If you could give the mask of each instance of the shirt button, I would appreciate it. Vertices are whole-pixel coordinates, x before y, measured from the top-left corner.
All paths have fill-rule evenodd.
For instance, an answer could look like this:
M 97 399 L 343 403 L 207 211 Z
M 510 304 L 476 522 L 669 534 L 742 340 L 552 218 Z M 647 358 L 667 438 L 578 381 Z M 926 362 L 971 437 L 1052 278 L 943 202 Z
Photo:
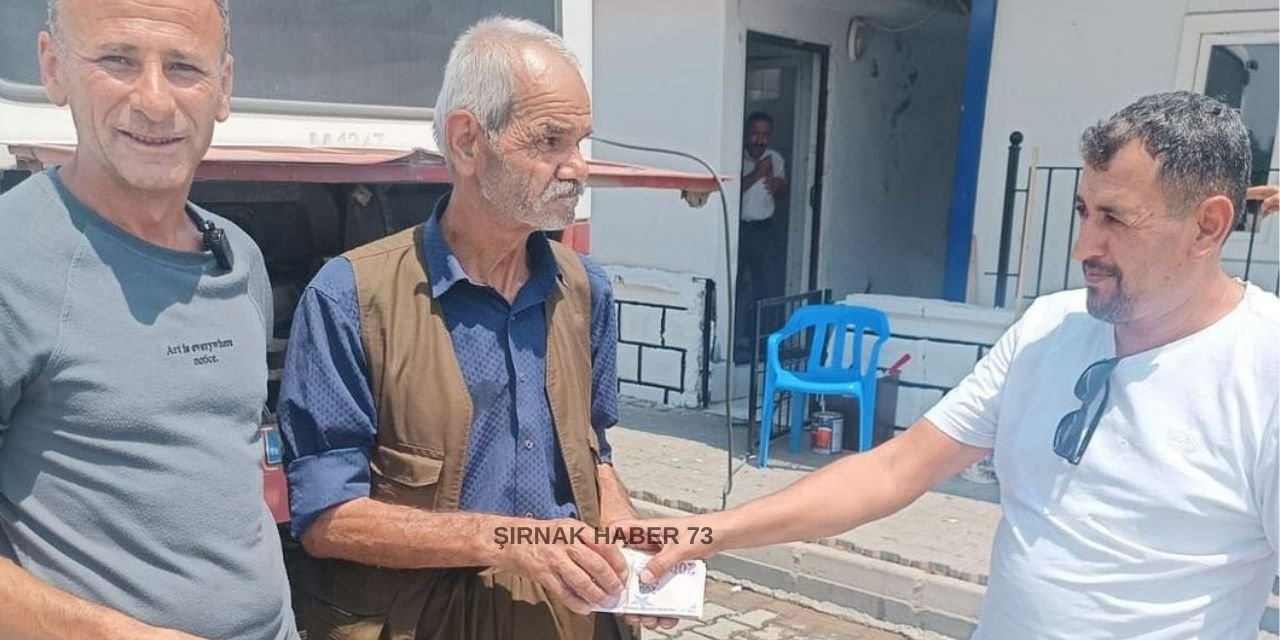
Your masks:
M 524 442 L 524 447 L 526 450 L 530 450 L 533 448 L 534 444 L 532 440 L 527 438 Z
M 529 511 L 531 512 L 527 512 L 523 515 L 527 518 L 533 518 L 534 516 L 533 512 Z
M 527 379 L 527 374 L 521 373 L 519 374 L 518 375 L 518 380 L 521 382 L 525 382 Z

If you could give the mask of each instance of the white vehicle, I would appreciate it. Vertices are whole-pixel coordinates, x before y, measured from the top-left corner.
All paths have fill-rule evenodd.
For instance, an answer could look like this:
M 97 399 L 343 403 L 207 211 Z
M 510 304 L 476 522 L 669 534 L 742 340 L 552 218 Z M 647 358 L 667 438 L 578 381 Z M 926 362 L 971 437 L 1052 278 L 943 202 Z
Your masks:
M 531 19 L 561 33 L 589 72 L 590 66 L 590 0 L 487 0 L 444 2 L 413 0 L 273 0 L 269 2 L 232 2 L 232 53 L 236 59 L 233 117 L 216 129 L 214 145 L 391 148 L 431 147 L 431 112 L 442 78 L 444 64 L 455 37 L 469 24 L 496 13 Z M 6 0 L 0 4 L 0 138 L 6 142 L 74 142 L 69 114 L 48 104 L 39 83 L 35 37 L 46 21 L 46 0 Z M 0 166 L 11 164 L 0 154 Z
M 280 465 L 280 448 L 273 414 L 293 310 L 303 289 L 324 261 L 349 249 L 423 221 L 437 198 L 448 189 L 448 175 L 433 146 L 432 110 L 452 43 L 462 30 L 483 17 L 497 13 L 534 20 L 560 32 L 591 77 L 591 0 L 458 0 L 450 3 L 415 0 L 273 0 L 231 3 L 232 52 L 236 60 L 231 119 L 216 128 L 212 147 L 198 173 L 191 200 L 237 223 L 257 241 L 265 257 L 274 295 L 275 339 L 269 351 L 272 373 L 268 409 L 264 412 L 266 497 L 280 523 L 288 519 L 287 497 Z M 66 161 L 74 147 L 75 133 L 69 111 L 49 104 L 39 81 L 35 38 L 46 22 L 46 0 L 3 0 L 0 9 L 0 193 L 35 171 Z M 713 177 L 593 162 L 590 186 L 665 188 L 704 194 L 715 189 Z M 584 198 L 576 223 L 563 233 L 562 241 L 585 253 L 588 247 L 589 198 Z

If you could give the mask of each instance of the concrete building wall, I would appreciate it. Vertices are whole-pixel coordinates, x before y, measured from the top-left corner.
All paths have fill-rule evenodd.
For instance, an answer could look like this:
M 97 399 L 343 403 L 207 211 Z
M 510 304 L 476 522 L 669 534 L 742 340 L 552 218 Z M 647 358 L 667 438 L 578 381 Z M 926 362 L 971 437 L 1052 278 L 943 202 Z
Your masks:
M 941 398 L 945 390 L 954 387 L 970 373 L 976 363 L 1000 338 L 1017 317 L 1012 310 L 982 308 L 934 299 L 897 296 L 853 294 L 843 300 L 846 304 L 867 306 L 884 311 L 888 317 L 891 336 L 881 349 L 879 367 L 888 367 L 905 354 L 912 357 L 901 370 L 900 379 L 903 383 L 898 390 L 895 425 L 899 427 L 910 426 Z M 863 353 L 868 353 L 872 339 L 868 339 Z
M 866 28 L 866 50 L 855 62 L 845 53 L 849 21 L 866 10 L 865 3 L 804 7 L 765 0 L 745 0 L 729 8 L 729 30 L 739 32 L 727 59 L 736 62 L 745 57 L 745 33 L 752 31 L 828 46 L 830 54 L 826 149 L 818 286 L 832 288 L 836 297 L 863 291 L 932 297 L 940 294 L 947 210 L 950 196 L 964 60 L 965 21 L 960 15 L 940 12 L 918 28 L 900 34 Z M 726 76 L 726 128 L 739 122 L 743 89 L 743 73 L 731 70 Z M 905 23 L 905 19 L 881 19 L 875 23 Z
M 607 266 L 614 289 L 615 299 L 619 301 L 618 311 L 619 327 L 618 370 L 622 395 L 683 407 L 696 407 L 705 382 L 701 378 L 701 365 L 706 356 L 703 346 L 703 318 L 709 301 L 705 281 L 687 275 L 644 268 Z
M 1053 0 L 1023 0 L 998 4 L 974 218 L 975 265 L 976 281 L 970 284 L 975 304 L 992 305 L 996 278 L 984 273 L 996 271 L 1009 133 L 1017 129 L 1025 135 L 1022 165 L 1025 169 L 1033 152 L 1038 155 L 1039 165 L 1079 165 L 1078 140 L 1084 128 L 1141 96 L 1179 88 L 1177 78 L 1184 19 L 1189 15 L 1208 12 L 1276 10 L 1274 0 L 1133 0 L 1118 3 L 1107 0 L 1083 0 L 1060 2 Z M 1070 209 L 1055 208 L 1047 232 L 1056 259 L 1056 279 L 1061 283 Z M 1038 230 L 1034 230 L 1031 245 L 1039 244 Z M 1275 30 L 1274 17 L 1268 25 Z M 1020 236 L 1013 243 L 1016 252 Z
M 648 146 L 671 148 L 701 157 L 722 174 L 735 175 L 735 156 L 723 154 L 724 122 L 724 1 L 708 0 L 692 3 L 675 0 L 656 0 L 639 3 L 626 0 L 598 0 L 595 5 L 594 96 L 594 128 L 599 137 Z M 692 209 L 673 192 L 663 191 L 600 189 L 595 194 L 592 227 L 592 253 L 600 262 L 722 278 L 724 249 L 721 208 L 714 196 L 705 207 Z M 597 142 L 592 151 L 597 158 L 700 171 L 696 164 L 676 158 L 617 149 Z M 730 197 L 730 215 L 736 219 L 737 197 Z
M 901 34 L 869 32 L 867 50 L 859 60 L 851 61 L 845 51 L 850 19 L 866 11 L 878 11 L 888 24 L 922 14 L 920 5 L 892 4 L 904 19 L 884 18 L 885 5 L 872 2 L 827 3 L 819 6 L 796 2 L 706 0 L 701 2 L 596 0 L 593 12 L 593 91 L 596 131 L 601 137 L 694 153 L 734 180 L 727 188 L 730 246 L 736 246 L 746 46 L 749 31 L 830 47 L 828 104 L 818 287 L 832 287 L 836 296 L 863 291 L 929 296 L 940 292 L 945 233 L 963 66 L 965 20 L 956 13 L 940 12 L 920 28 Z M 702 208 L 692 209 L 671 193 L 634 190 L 596 190 L 592 205 L 592 253 L 609 268 L 642 268 L 686 278 L 711 278 L 717 283 L 716 359 L 722 358 L 729 324 L 724 221 L 716 195 Z M 611 148 L 597 141 L 591 152 L 599 158 L 698 170 L 691 162 Z M 720 397 L 723 364 L 718 366 L 712 396 Z
M 700 157 L 722 175 L 736 176 L 738 155 L 724 152 L 725 3 L 721 0 L 707 0 L 691 3 L 674 0 L 657 0 L 640 3 L 623 0 L 596 0 L 594 7 L 593 91 L 594 127 L 598 137 L 647 146 L 674 149 Z M 697 278 L 712 278 L 717 285 L 716 309 L 726 309 L 724 218 L 719 198 L 714 194 L 701 208 L 692 208 L 674 192 L 636 189 L 594 189 L 591 232 L 592 254 L 614 276 L 615 294 L 621 299 L 686 307 L 677 325 L 666 337 L 668 343 L 700 354 L 702 301 L 694 284 Z M 591 151 L 596 158 L 702 172 L 696 163 L 678 158 L 619 149 L 597 142 Z M 623 332 L 656 340 L 660 335 L 641 311 L 632 325 L 622 327 Z M 619 375 L 625 378 L 636 372 L 635 349 L 619 349 Z M 663 393 L 624 383 L 622 394 L 660 401 Z M 738 194 L 731 182 L 727 191 L 730 222 L 737 219 Z M 694 405 L 697 392 L 672 399 L 672 404 Z M 717 339 L 723 341 L 727 316 L 719 316 Z M 649 375 L 678 376 L 677 370 L 659 372 L 654 369 Z M 736 239 L 736 223 L 729 228 Z

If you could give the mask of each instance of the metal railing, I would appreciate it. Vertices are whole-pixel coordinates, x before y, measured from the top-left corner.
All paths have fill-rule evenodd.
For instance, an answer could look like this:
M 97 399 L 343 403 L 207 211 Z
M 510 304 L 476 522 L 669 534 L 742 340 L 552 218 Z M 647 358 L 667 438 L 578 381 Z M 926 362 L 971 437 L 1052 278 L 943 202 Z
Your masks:
M 1078 265 L 1074 267 L 1070 256 L 1077 232 L 1075 198 L 1083 171 L 1083 166 L 1057 165 L 1034 166 L 1020 171 L 1023 135 L 1015 130 L 1009 137 L 997 270 L 983 274 L 995 277 L 995 307 L 1006 307 L 1009 303 L 1009 283 L 1016 282 L 1015 305 L 1051 292 L 1082 286 Z M 1266 236 L 1275 222 L 1260 226 L 1255 202 L 1239 218 L 1234 235 L 1244 233 L 1248 237 L 1241 240 L 1229 239 L 1231 254 L 1224 252 L 1223 265 L 1226 271 L 1280 295 L 1280 265 L 1264 259 L 1259 249 L 1267 242 Z M 1273 168 L 1268 171 L 1266 183 L 1275 183 L 1278 169 Z M 1234 254 L 1242 242 L 1247 247 L 1242 258 Z M 1274 277 L 1262 269 L 1275 269 Z M 1015 238 L 1019 241 L 1016 249 L 1012 246 Z
M 890 334 L 891 339 L 928 342 L 938 344 L 971 347 L 975 349 L 974 360 L 975 366 L 993 346 L 991 343 L 932 337 L 893 333 L 891 329 Z M 900 379 L 897 383 L 900 388 L 909 388 L 938 391 L 945 394 L 955 387 L 954 386 L 940 385 L 930 383 L 914 382 Z M 879 366 L 878 370 L 885 371 L 887 366 Z
M 1262 218 L 1259 202 L 1249 202 L 1244 214 L 1239 217 L 1235 231 L 1240 232 L 1245 231 L 1249 233 L 1245 264 L 1242 277 L 1246 281 L 1250 280 L 1251 270 L 1254 265 L 1254 254 L 1259 232 L 1259 228 Z M 1280 168 L 1271 168 L 1267 175 L 1266 183 L 1275 184 L 1280 174 Z M 1277 273 L 1273 292 L 1280 296 L 1280 265 L 1277 265 Z M 1276 258 L 1280 262 L 1280 255 Z M 1276 252 L 1273 247 L 1273 256 Z
M 820 289 L 792 295 L 757 300 L 753 305 L 754 323 L 748 397 L 748 455 L 753 454 L 757 439 L 752 434 L 757 433 L 757 426 L 763 402 L 762 394 L 764 373 L 762 360 L 768 336 L 782 328 L 798 308 L 812 304 L 829 304 L 832 300 L 831 289 Z M 798 333 L 782 343 L 780 350 L 780 359 L 783 365 L 793 369 L 801 368 L 809 352 L 813 331 Z M 775 404 L 776 409 L 771 430 L 771 438 L 788 431 L 790 424 L 790 396 Z

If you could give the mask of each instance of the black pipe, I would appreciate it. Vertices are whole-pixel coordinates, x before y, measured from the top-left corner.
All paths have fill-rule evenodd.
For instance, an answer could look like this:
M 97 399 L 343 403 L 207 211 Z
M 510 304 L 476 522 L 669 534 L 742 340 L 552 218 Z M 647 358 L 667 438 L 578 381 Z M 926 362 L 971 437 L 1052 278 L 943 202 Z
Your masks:
M 997 276 L 995 295 L 995 303 L 997 307 L 1005 307 L 1007 280 L 1009 273 L 1009 257 L 1013 219 L 1014 197 L 1017 190 L 1017 174 L 1023 134 L 1015 130 L 1009 137 L 1010 142 L 1008 154 L 1005 189 L 998 257 Z

